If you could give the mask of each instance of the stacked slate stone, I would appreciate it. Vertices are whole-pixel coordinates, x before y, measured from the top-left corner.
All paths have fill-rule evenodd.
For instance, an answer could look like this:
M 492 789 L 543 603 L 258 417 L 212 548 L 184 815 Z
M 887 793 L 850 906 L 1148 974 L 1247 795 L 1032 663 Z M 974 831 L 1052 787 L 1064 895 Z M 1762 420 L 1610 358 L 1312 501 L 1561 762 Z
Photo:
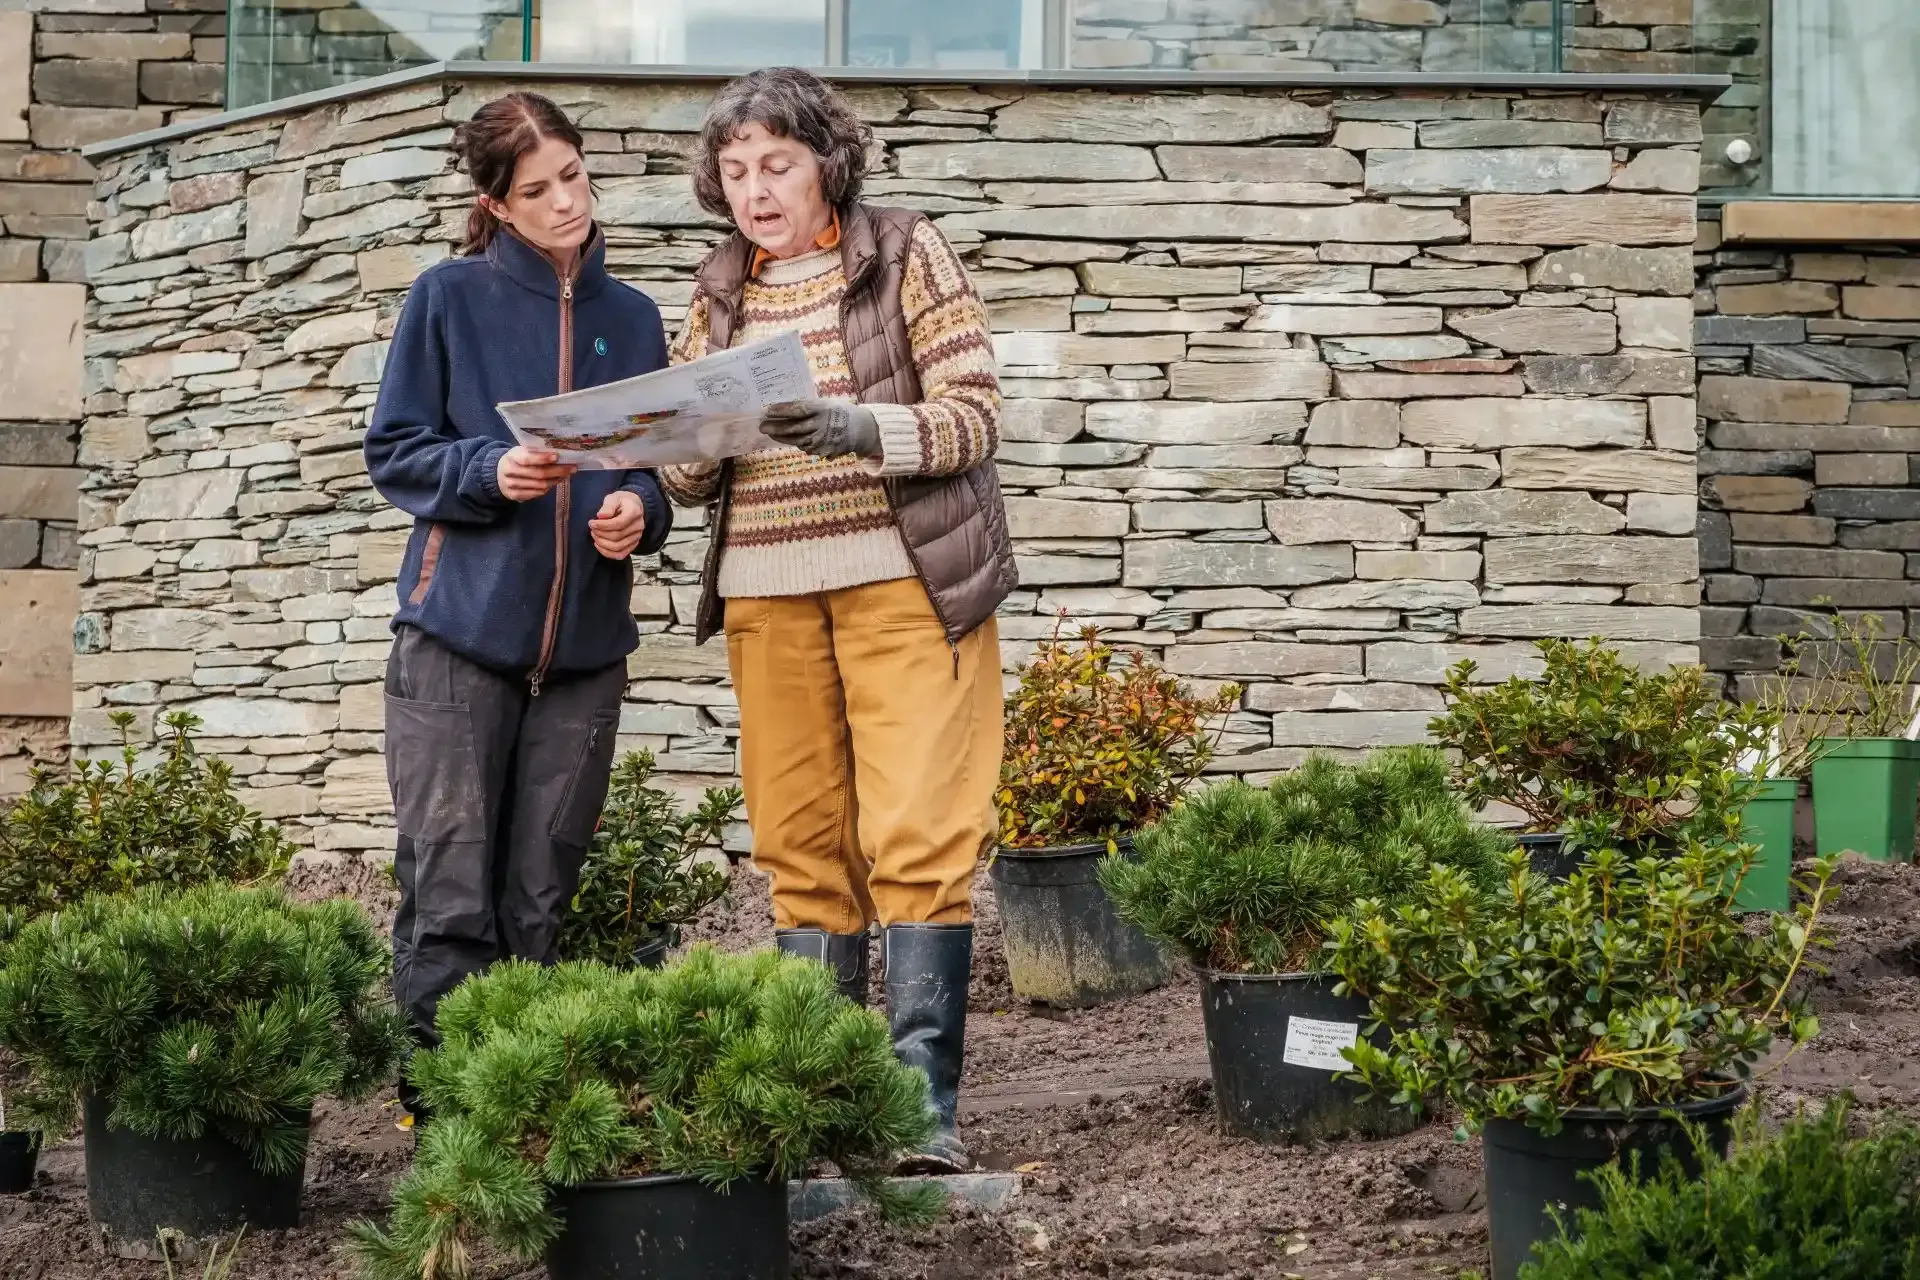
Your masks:
M 1730 74 L 1757 79 L 1764 7 L 1760 0 L 1337 0 L 1074 0 L 1072 62 L 1075 67 L 1174 68 L 1208 71 L 1565 71 L 1604 74 Z M 1562 3 L 1564 57 L 1560 68 L 1554 67 L 1554 4 Z
M 81 409 L 79 335 L 83 312 L 84 246 L 93 169 L 75 150 L 81 145 L 161 125 L 220 103 L 224 71 L 224 0 L 35 0 L 0 10 L 0 595 L 9 616 L 0 645 L 0 798 L 21 790 L 34 763 L 59 763 L 65 756 L 71 622 L 77 589 L 74 521 L 80 472 L 75 440 Z
M 1912 634 L 1920 597 L 1920 378 L 1920 256 L 1894 247 L 1791 249 L 1715 245 L 1718 223 L 1705 226 L 1698 334 L 1706 447 L 1700 452 L 1702 568 L 1706 571 L 1702 658 L 1711 668 L 1730 674 L 1735 691 L 1752 691 L 1751 674 L 1775 670 L 1781 658 L 1780 635 L 1823 634 L 1815 606 L 1823 600 L 1855 617 L 1877 613 L 1889 635 Z
M 1017 663 L 1068 614 L 1152 651 L 1182 677 L 1248 686 L 1217 767 L 1256 776 L 1289 766 L 1314 744 L 1346 750 L 1421 739 L 1448 664 L 1471 655 L 1490 679 L 1536 668 L 1531 637 L 1602 633 L 1651 666 L 1697 656 L 1692 302 L 1699 112 L 1691 102 L 1573 93 L 1069 92 L 927 86 L 854 89 L 879 138 L 869 197 L 926 209 L 966 256 L 996 327 L 1007 408 L 999 459 L 1024 584 L 1004 609 L 1005 662 Z M 135 709 L 143 733 L 163 707 L 192 705 L 263 807 L 327 850 L 388 849 L 380 686 L 394 576 L 409 522 L 369 488 L 359 447 L 404 289 L 457 239 L 469 193 L 448 152 L 451 125 L 508 84 L 419 85 L 102 158 L 83 442 L 98 462 L 84 496 L 77 742 L 98 751 L 111 707 Z M 710 84 L 546 84 L 583 123 L 615 270 L 656 297 L 677 324 L 695 265 L 726 229 L 694 205 L 684 172 Z M 691 788 L 732 774 L 737 723 L 723 646 L 692 647 L 690 626 L 707 530 L 690 511 L 635 588 L 643 644 L 633 658 L 622 745 L 652 747 L 673 783 Z

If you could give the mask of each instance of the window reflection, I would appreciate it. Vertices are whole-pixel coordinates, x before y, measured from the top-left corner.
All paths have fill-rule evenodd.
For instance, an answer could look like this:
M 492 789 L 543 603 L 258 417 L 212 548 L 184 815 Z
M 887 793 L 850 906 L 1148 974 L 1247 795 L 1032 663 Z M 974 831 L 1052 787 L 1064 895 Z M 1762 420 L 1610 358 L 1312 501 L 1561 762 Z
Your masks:
M 1042 66 L 1045 37 L 1045 0 L 896 0 L 848 0 L 847 62 L 855 66 L 928 68 L 944 70 L 1002 70 Z
M 540 60 L 562 62 L 738 67 L 772 65 L 819 66 L 826 58 L 826 0 L 615 0 L 541 0 Z

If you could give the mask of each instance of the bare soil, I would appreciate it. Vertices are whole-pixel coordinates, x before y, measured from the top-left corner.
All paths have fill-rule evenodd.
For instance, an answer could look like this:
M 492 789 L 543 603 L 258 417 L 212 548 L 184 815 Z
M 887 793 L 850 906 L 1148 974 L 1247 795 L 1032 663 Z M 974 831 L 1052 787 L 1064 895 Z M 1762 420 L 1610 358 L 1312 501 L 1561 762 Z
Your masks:
M 1002 1277 L 1275 1280 L 1454 1276 L 1481 1263 L 1485 1245 L 1477 1141 L 1459 1142 L 1443 1123 L 1389 1141 L 1268 1147 L 1221 1137 L 1213 1121 L 1195 983 L 1184 974 L 1160 991 L 1097 1009 L 1064 1014 L 1028 1009 L 1013 998 L 1000 952 L 997 915 L 981 878 L 962 1129 L 981 1166 L 1023 1174 L 1023 1194 L 997 1215 L 957 1211 L 926 1232 L 893 1231 L 858 1211 L 793 1227 L 793 1275 L 811 1280 L 998 1280 Z M 1823 1027 L 1813 1046 L 1779 1061 L 1757 1091 L 1767 1115 L 1779 1117 L 1852 1087 L 1864 1109 L 1920 1110 L 1920 869 L 1854 861 L 1842 868 L 1843 893 L 1823 931 L 1833 942 L 1808 986 Z M 317 1112 L 302 1229 L 247 1238 L 232 1273 L 233 1280 L 330 1280 L 353 1272 L 342 1247 L 348 1223 L 384 1213 L 389 1185 L 409 1165 L 411 1137 L 396 1128 L 390 1098 L 356 1107 L 324 1106 Z M 90 1248 L 81 1147 L 67 1141 L 44 1154 L 39 1185 L 26 1196 L 0 1199 L 0 1280 L 159 1280 L 160 1266 L 104 1259 Z M 687 936 L 731 949 L 766 945 L 772 937 L 764 882 L 744 865 L 734 871 L 732 900 Z M 348 864 L 299 868 L 294 881 L 302 894 L 349 893 L 384 918 L 394 895 L 385 871 Z M 544 1268 L 498 1264 L 485 1271 L 490 1280 L 544 1280 Z

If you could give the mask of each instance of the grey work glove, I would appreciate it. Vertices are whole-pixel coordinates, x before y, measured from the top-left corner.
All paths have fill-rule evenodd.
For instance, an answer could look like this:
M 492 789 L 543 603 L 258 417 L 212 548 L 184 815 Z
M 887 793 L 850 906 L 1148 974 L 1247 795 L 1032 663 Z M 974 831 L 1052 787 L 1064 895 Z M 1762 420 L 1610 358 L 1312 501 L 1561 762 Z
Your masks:
M 880 457 L 882 450 L 877 420 L 871 410 L 855 402 L 832 399 L 810 399 L 772 405 L 763 410 L 760 426 L 762 432 L 776 441 L 822 458 L 834 458 L 851 454 L 866 458 Z

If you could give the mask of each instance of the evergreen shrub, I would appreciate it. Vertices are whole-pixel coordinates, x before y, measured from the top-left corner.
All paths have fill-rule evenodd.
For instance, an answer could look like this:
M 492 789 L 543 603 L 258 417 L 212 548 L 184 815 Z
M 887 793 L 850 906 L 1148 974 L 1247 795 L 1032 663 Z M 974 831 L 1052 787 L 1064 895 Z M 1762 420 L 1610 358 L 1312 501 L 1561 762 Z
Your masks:
M 1475 664 L 1465 660 L 1450 671 L 1443 690 L 1448 706 L 1428 727 L 1435 744 L 1458 753 L 1457 782 L 1470 807 L 1499 802 L 1521 810 L 1534 832 L 1565 831 L 1579 848 L 1672 849 L 1692 839 L 1716 843 L 1738 841 L 1743 807 L 1759 783 L 1737 766 L 1743 755 L 1764 750 L 1779 719 L 1778 713 L 1756 704 L 1730 704 L 1720 698 L 1718 676 L 1692 665 L 1643 674 L 1602 641 L 1537 640 L 1546 668 L 1538 680 L 1516 677 L 1491 686 L 1473 684 Z
M 464 983 L 441 1001 L 436 1024 L 442 1044 L 413 1056 L 408 1073 L 435 1119 L 424 1131 L 414 1168 L 396 1187 L 388 1225 L 361 1224 L 356 1233 L 363 1264 L 376 1280 L 456 1280 L 471 1274 L 474 1248 L 484 1239 L 526 1260 L 536 1260 L 561 1226 L 549 1205 L 549 1188 L 623 1176 L 677 1173 L 718 1189 L 745 1178 L 782 1180 L 804 1175 L 815 1160 L 831 1160 L 888 1214 L 921 1221 L 938 1208 L 938 1191 L 899 1193 L 883 1181 L 898 1152 L 917 1148 L 933 1132 L 925 1076 L 896 1061 L 885 1019 L 839 996 L 826 967 L 772 952 L 728 956 L 701 944 L 681 961 L 658 971 L 569 962 L 549 969 L 509 960 Z
M 664 934 L 675 944 L 679 930 L 727 892 L 728 877 L 722 868 L 697 859 L 703 847 L 717 840 L 743 801 L 738 787 L 708 789 L 694 811 L 681 813 L 673 795 L 650 784 L 656 761 L 650 751 L 626 754 L 615 769 L 603 810 L 560 936 L 560 953 L 569 959 L 598 961 L 617 966 L 630 963 L 637 949 Z
M 1211 697 L 1199 697 L 1141 653 L 1123 654 L 1086 626 L 1075 645 L 1056 637 L 1041 644 L 1033 658 L 1019 670 L 1019 687 L 1007 700 L 999 803 L 1002 847 L 1039 848 L 1118 840 L 1164 815 L 1201 775 L 1225 726 L 1224 717 L 1239 706 L 1240 687 L 1228 684 Z
M 241 1146 L 264 1173 L 289 1172 L 303 1160 L 308 1112 L 318 1096 L 361 1100 L 391 1081 L 407 1044 L 405 1026 L 387 998 L 389 951 L 357 904 L 343 898 L 305 906 L 293 903 L 276 889 L 207 885 L 186 890 L 142 889 L 129 896 L 101 895 L 22 924 L 7 945 L 0 973 L 0 1043 L 17 1056 L 28 1077 L 15 1106 L 50 1134 L 70 1130 L 87 1095 L 112 1103 L 108 1124 L 158 1138 L 186 1139 L 212 1132 Z
M 1613 848 L 1593 851 L 1566 882 L 1550 882 L 1529 871 L 1524 852 L 1508 854 L 1506 881 L 1490 896 L 1455 867 L 1435 866 L 1421 889 L 1399 904 L 1365 901 L 1330 926 L 1330 963 L 1346 990 L 1365 996 L 1392 1036 L 1385 1048 L 1364 1040 L 1347 1053 L 1359 1078 L 1374 1091 L 1417 1110 L 1428 1097 L 1444 1096 L 1460 1107 L 1470 1127 L 1492 1117 L 1524 1120 L 1551 1134 L 1574 1106 L 1622 1111 L 1715 1098 L 1745 1079 L 1781 1033 L 1798 1046 L 1817 1033 L 1818 1023 L 1793 985 L 1831 891 L 1832 861 L 1815 862 L 1797 883 L 1803 896 L 1793 913 L 1772 915 L 1750 929 L 1732 902 L 1758 853 L 1754 846 L 1694 840 L 1675 853 L 1629 856 Z
M 1416 746 L 1378 750 L 1356 767 L 1317 753 L 1263 790 L 1235 780 L 1188 795 L 1160 822 L 1135 836 L 1136 859 L 1107 858 L 1099 877 L 1123 918 L 1217 971 L 1284 974 L 1323 967 L 1322 945 L 1329 921 L 1365 898 L 1397 906 L 1424 889 L 1430 866 L 1451 866 L 1481 892 L 1490 892 L 1503 876 L 1502 857 L 1513 842 L 1496 830 L 1474 823 L 1448 785 L 1448 762 L 1433 748 Z
M 295 848 L 278 827 L 247 808 L 235 791 L 230 766 L 199 754 L 191 740 L 200 720 L 186 711 L 168 714 L 153 767 L 138 768 L 139 753 L 128 739 L 133 716 L 117 711 L 112 717 L 124 740 L 118 761 L 78 761 L 67 780 L 46 769 L 35 769 L 29 790 L 0 813 L 0 905 L 38 914 L 74 903 L 94 892 L 126 893 L 148 885 L 187 886 L 221 880 L 246 883 L 270 878 L 286 868 Z
M 1860 1136 L 1850 1135 L 1845 1101 L 1830 1104 L 1818 1117 L 1797 1117 L 1772 1139 L 1742 1143 L 1725 1162 L 1703 1151 L 1704 1177 L 1692 1179 L 1672 1160 L 1650 1181 L 1636 1183 L 1615 1165 L 1597 1172 L 1600 1209 L 1582 1209 L 1560 1238 L 1538 1245 L 1537 1260 L 1521 1269 L 1524 1280 L 1885 1280 L 1920 1279 L 1920 1132 L 1908 1121 L 1891 1122 Z

